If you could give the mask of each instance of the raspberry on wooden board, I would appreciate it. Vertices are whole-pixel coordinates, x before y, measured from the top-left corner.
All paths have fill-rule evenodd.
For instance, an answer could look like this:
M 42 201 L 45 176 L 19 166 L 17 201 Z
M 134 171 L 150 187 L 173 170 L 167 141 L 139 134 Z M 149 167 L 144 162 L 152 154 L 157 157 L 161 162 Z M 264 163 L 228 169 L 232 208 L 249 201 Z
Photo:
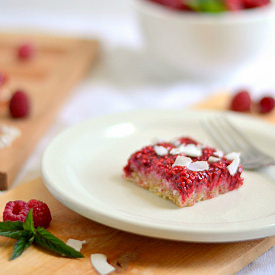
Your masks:
M 241 112 L 249 112 L 251 108 L 252 100 L 251 102 L 251 97 L 248 91 L 246 90 L 241 90 L 235 94 L 232 99 L 230 107 L 231 110 Z
M 30 100 L 26 92 L 25 92 L 21 90 L 17 90 L 12 96 L 9 102 L 9 109 L 11 117 L 16 118 L 23 118 L 28 116 L 30 112 Z
M 3 214 L 3 221 L 19 221 L 24 222 L 29 211 L 29 208 L 26 202 L 21 200 L 17 200 L 15 201 L 9 201 L 6 205 Z
M 274 108 L 275 106 L 275 102 L 274 98 L 269 96 L 266 96 L 264 97 L 260 100 L 258 104 L 259 106 L 259 112 L 262 113 L 267 113 L 271 112 Z
M 28 43 L 29 44 L 23 44 L 18 47 L 17 52 L 18 59 L 23 61 L 28 60 L 29 60 L 34 57 L 36 51 L 34 46 L 32 44 Z
M 48 227 L 52 219 L 50 211 L 46 203 L 33 199 L 28 202 L 28 207 L 33 209 L 33 216 L 34 226 L 36 227 L 40 226 L 46 228 Z
M 24 222 L 31 208 L 32 210 L 33 208 L 33 222 L 35 227 L 39 227 L 38 226 L 46 228 L 48 227 L 52 219 L 50 211 L 46 203 L 43 202 L 38 200 L 33 199 L 28 202 L 28 203 L 24 201 L 21 200 L 11 201 L 6 204 L 3 214 L 3 221 L 19 221 Z

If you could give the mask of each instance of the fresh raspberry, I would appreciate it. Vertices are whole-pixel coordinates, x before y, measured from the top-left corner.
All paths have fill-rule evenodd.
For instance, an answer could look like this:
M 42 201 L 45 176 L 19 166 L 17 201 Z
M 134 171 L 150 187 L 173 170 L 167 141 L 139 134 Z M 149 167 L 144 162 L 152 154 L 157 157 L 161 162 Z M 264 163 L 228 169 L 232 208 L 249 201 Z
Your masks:
M 270 0 L 243 0 L 244 8 L 249 9 L 251 8 L 255 8 L 263 6 L 270 4 Z
M 260 100 L 258 106 L 259 104 L 259 112 L 262 113 L 268 113 L 272 111 L 274 109 L 275 105 L 275 101 L 273 97 L 269 97 L 268 96 L 264 97 Z
M 25 202 L 21 200 L 18 200 L 14 201 L 9 201 L 6 205 L 3 214 L 3 221 L 19 221 L 24 222 L 29 211 L 30 210 L 26 202 Z
M 169 7 L 173 9 L 180 10 L 189 10 L 189 7 L 183 3 L 185 1 L 179 0 L 151 0 L 149 1 L 153 2 Z
M 34 226 L 36 227 L 40 226 L 46 228 L 48 227 L 52 219 L 50 211 L 46 203 L 33 199 L 32 199 L 27 204 L 30 209 L 32 208 L 33 210 L 33 216 Z
M 28 96 L 25 92 L 21 90 L 17 90 L 12 96 L 10 100 L 9 105 L 10 115 L 14 118 L 23 118 L 29 115 L 30 109 L 30 101 Z
M 20 60 L 27 60 L 31 59 L 34 55 L 35 53 L 35 49 L 33 45 L 31 44 L 23 44 L 19 46 L 17 50 L 17 55 Z
M 235 11 L 243 9 L 243 1 L 241 0 L 225 0 L 225 5 L 227 10 L 231 11 Z
M 232 100 L 230 108 L 231 110 L 241 112 L 245 112 L 250 111 L 251 105 L 251 98 L 249 92 L 245 90 L 241 90 L 236 94 L 235 95 Z
M 183 2 L 182 0 L 163 0 L 163 2 L 162 0 L 163 4 L 174 9 L 181 10 L 186 10 L 187 8 L 187 7 Z

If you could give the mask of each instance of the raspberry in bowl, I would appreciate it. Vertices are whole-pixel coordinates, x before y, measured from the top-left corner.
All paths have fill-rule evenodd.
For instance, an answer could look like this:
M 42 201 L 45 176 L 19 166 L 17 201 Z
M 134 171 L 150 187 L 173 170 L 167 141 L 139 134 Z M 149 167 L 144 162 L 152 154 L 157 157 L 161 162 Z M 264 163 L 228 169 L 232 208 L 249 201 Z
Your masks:
M 152 2 L 157 3 L 171 9 L 187 11 L 198 12 L 214 12 L 231 11 L 235 11 L 263 7 L 270 4 L 272 0 L 213 0 L 207 1 L 187 0 L 145 0 Z
M 249 4 L 240 6 L 236 0 L 227 1 L 227 9 L 210 12 L 206 12 L 193 10 L 188 6 L 177 5 L 177 0 L 134 0 L 134 4 L 138 17 L 143 37 L 145 49 L 152 60 L 156 59 L 165 65 L 175 68 L 185 76 L 192 76 L 200 78 L 210 78 L 225 77 L 236 72 L 253 61 L 265 48 L 268 44 L 272 36 L 272 26 L 274 15 L 274 4 L 270 3 L 260 6 L 255 7 L 256 0 L 242 1 Z M 173 4 L 167 5 L 168 2 Z

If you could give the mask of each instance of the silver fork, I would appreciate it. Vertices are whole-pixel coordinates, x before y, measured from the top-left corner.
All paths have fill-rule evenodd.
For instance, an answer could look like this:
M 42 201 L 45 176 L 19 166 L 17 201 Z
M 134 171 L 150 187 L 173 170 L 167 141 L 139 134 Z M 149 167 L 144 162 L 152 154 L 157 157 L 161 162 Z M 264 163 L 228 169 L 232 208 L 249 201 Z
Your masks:
M 275 165 L 275 161 L 272 157 L 261 151 L 251 143 L 243 133 L 232 124 L 226 116 L 217 116 L 210 119 L 201 120 L 201 124 L 205 130 L 219 146 L 224 152 L 228 153 L 233 151 L 241 153 L 241 163 L 244 169 L 250 170 L 254 170 L 272 165 Z

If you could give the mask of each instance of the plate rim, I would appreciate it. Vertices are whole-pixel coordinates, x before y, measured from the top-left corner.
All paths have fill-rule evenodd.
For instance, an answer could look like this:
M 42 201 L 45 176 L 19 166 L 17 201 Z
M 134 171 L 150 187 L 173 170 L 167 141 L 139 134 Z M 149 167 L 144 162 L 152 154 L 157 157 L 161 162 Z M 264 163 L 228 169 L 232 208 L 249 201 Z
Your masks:
M 105 120 L 109 118 L 113 119 L 122 116 L 136 115 L 141 112 L 154 113 L 175 112 L 175 110 L 162 110 L 141 109 L 137 110 L 109 114 L 92 118 L 67 128 L 57 135 L 47 146 L 43 153 L 41 161 L 41 172 L 44 184 L 53 196 L 59 201 L 72 210 L 89 219 L 117 229 L 133 233 L 147 236 L 173 240 L 199 242 L 229 242 L 249 240 L 270 236 L 275 234 L 275 218 L 273 224 L 269 222 L 258 223 L 258 226 L 255 226 L 254 222 L 250 222 L 254 225 L 252 230 L 251 227 L 239 229 L 235 228 L 227 229 L 208 229 L 204 228 L 204 230 L 198 229 L 187 230 L 181 229 L 180 231 L 168 226 L 165 226 L 161 229 L 154 225 L 142 222 L 134 222 L 131 220 L 120 217 L 115 218 L 108 215 L 103 211 L 92 209 L 81 203 L 72 196 L 61 190 L 48 173 L 46 166 L 47 155 L 51 148 L 55 144 L 56 140 L 61 139 L 69 133 L 79 128 L 92 123 L 96 123 L 100 120 Z M 183 115 L 192 112 L 197 114 L 226 114 L 230 116 L 235 116 L 250 120 L 256 121 L 269 127 L 274 127 L 274 133 L 275 131 L 275 126 L 260 119 L 244 114 L 238 114 L 226 111 L 185 109 L 178 111 Z M 241 223 L 250 224 L 249 220 Z M 122 224 L 119 227 L 117 224 L 118 222 Z M 150 233 L 154 229 L 154 234 Z M 210 237 L 215 235 L 215 239 Z M 236 222 L 233 224 L 237 224 L 240 222 Z M 134 225 L 135 230 L 132 229 Z M 261 220 L 267 220 L 265 218 Z

